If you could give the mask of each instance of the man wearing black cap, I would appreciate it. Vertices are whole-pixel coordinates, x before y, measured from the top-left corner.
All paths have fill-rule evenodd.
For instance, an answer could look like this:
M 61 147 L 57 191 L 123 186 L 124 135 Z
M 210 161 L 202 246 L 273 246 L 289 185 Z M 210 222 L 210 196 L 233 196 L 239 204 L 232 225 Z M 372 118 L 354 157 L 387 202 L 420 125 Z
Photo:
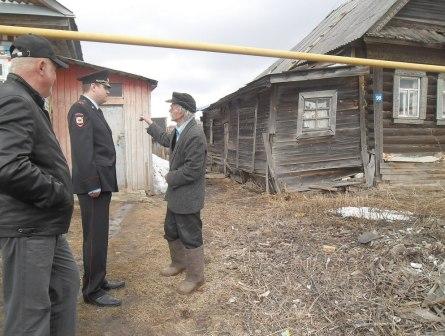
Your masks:
M 83 232 L 83 259 L 84 269 L 82 293 L 85 302 L 99 306 L 118 306 L 122 301 L 108 294 L 108 290 L 124 287 L 125 283 L 121 281 L 112 282 L 106 280 L 106 272 L 109 226 L 109 208 L 112 192 L 118 192 L 116 173 L 116 155 L 111 130 L 99 106 L 107 101 L 110 87 L 107 71 L 100 71 L 78 78 L 82 83 L 83 93 L 77 102 L 73 104 L 68 115 L 68 120 L 72 153 L 72 170 L 74 191 L 78 196 L 81 212 Z
M 49 96 L 56 78 L 56 67 L 68 67 L 55 54 L 49 41 L 44 38 L 33 35 L 26 35 L 16 38 L 10 49 L 12 59 L 10 72 L 5 83 L 0 85 L 0 247 L 2 251 L 5 318 L 4 323 L 4 334 L 11 336 L 31 335 L 36 336 L 75 336 L 77 294 L 79 287 L 79 275 L 77 266 L 64 235 L 68 230 L 73 209 L 72 185 L 68 166 L 52 128 L 49 115 L 44 106 L 44 98 Z
M 140 120 L 144 120 L 148 124 L 147 133 L 163 146 L 170 148 L 170 168 L 166 178 L 168 185 L 166 193 L 167 211 L 164 226 L 164 238 L 168 241 L 171 259 L 171 264 L 160 272 L 162 276 L 175 276 L 186 270 L 186 279 L 179 284 L 178 292 L 182 294 L 190 294 L 204 283 L 204 260 L 202 230 L 202 223 L 200 217 L 200 212 L 204 205 L 206 156 L 207 150 L 205 135 L 202 128 L 198 126 L 195 120 L 196 104 L 192 96 L 186 93 L 173 92 L 172 98 L 166 101 L 171 103 L 170 108 L 171 119 L 177 123 L 175 130 L 170 135 L 153 123 L 150 117 L 141 115 Z

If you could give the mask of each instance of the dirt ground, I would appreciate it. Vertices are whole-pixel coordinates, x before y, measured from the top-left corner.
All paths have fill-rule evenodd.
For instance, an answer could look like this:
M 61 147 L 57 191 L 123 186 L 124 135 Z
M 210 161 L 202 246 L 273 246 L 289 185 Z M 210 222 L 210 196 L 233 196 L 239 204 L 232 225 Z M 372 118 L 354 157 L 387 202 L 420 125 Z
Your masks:
M 216 335 L 220 336 L 277 335 L 445 335 L 445 321 L 441 299 L 445 294 L 445 284 L 441 282 L 445 257 L 445 222 L 444 191 L 395 190 L 383 187 L 366 190 L 355 189 L 344 193 L 325 194 L 318 192 L 270 196 L 253 191 L 228 179 L 208 179 L 206 206 L 203 212 L 207 283 L 197 292 L 190 296 L 180 296 L 174 289 L 182 277 L 162 278 L 158 271 L 168 262 L 168 249 L 162 236 L 165 203 L 159 195 L 145 201 L 132 203 L 113 201 L 112 217 L 123 217 L 119 228 L 110 239 L 108 278 L 125 280 L 128 286 L 112 293 L 124 300 L 119 308 L 97 308 L 79 301 L 78 335 L 85 336 L 161 336 Z M 343 218 L 329 211 L 342 206 L 367 206 L 409 212 L 413 215 L 408 222 Z M 81 229 L 79 211 L 76 207 L 68 239 L 80 265 L 81 261 Z M 365 244 L 358 243 L 358 236 L 373 231 L 372 241 Z M 425 304 L 425 300 L 435 294 L 435 304 Z

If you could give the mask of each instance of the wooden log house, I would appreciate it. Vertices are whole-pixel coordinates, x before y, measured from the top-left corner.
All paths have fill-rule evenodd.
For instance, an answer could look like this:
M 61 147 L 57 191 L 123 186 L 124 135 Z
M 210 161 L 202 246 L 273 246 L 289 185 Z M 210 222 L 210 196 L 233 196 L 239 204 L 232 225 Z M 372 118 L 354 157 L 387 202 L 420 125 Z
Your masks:
M 330 189 L 356 184 L 372 185 L 381 181 L 396 184 L 441 187 L 445 184 L 444 148 L 445 144 L 445 74 L 406 71 L 280 59 L 246 86 L 212 104 L 203 111 L 203 125 L 209 146 L 209 163 L 213 168 L 246 180 L 251 179 L 265 188 L 277 191 L 299 191 L 317 188 Z M 291 50 L 295 51 L 432 64 L 445 65 L 445 0 L 350 0 L 329 14 L 311 33 Z

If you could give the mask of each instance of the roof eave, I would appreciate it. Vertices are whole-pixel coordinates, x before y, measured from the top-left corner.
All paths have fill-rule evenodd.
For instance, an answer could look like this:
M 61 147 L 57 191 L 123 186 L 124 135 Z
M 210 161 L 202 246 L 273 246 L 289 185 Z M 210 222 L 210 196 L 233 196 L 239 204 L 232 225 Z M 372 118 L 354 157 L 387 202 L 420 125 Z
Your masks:
M 89 67 L 99 71 L 102 70 L 108 70 L 111 72 L 119 75 L 133 78 L 138 79 L 149 82 L 151 90 L 153 90 L 157 87 L 158 81 L 153 79 L 138 75 L 122 71 L 97 65 L 83 61 L 66 57 L 60 57 L 61 59 L 69 64 L 76 64 L 76 65 Z

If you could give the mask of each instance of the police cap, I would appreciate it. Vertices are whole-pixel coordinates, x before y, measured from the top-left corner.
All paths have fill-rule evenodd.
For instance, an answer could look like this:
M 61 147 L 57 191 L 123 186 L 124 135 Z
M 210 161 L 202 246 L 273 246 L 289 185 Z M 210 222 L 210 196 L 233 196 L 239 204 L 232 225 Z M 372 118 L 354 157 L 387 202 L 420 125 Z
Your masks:
M 87 84 L 98 83 L 103 85 L 108 88 L 111 88 L 111 86 L 108 78 L 109 74 L 108 70 L 100 70 L 102 71 L 95 72 L 78 78 L 78 80 L 82 82 L 82 84 Z

